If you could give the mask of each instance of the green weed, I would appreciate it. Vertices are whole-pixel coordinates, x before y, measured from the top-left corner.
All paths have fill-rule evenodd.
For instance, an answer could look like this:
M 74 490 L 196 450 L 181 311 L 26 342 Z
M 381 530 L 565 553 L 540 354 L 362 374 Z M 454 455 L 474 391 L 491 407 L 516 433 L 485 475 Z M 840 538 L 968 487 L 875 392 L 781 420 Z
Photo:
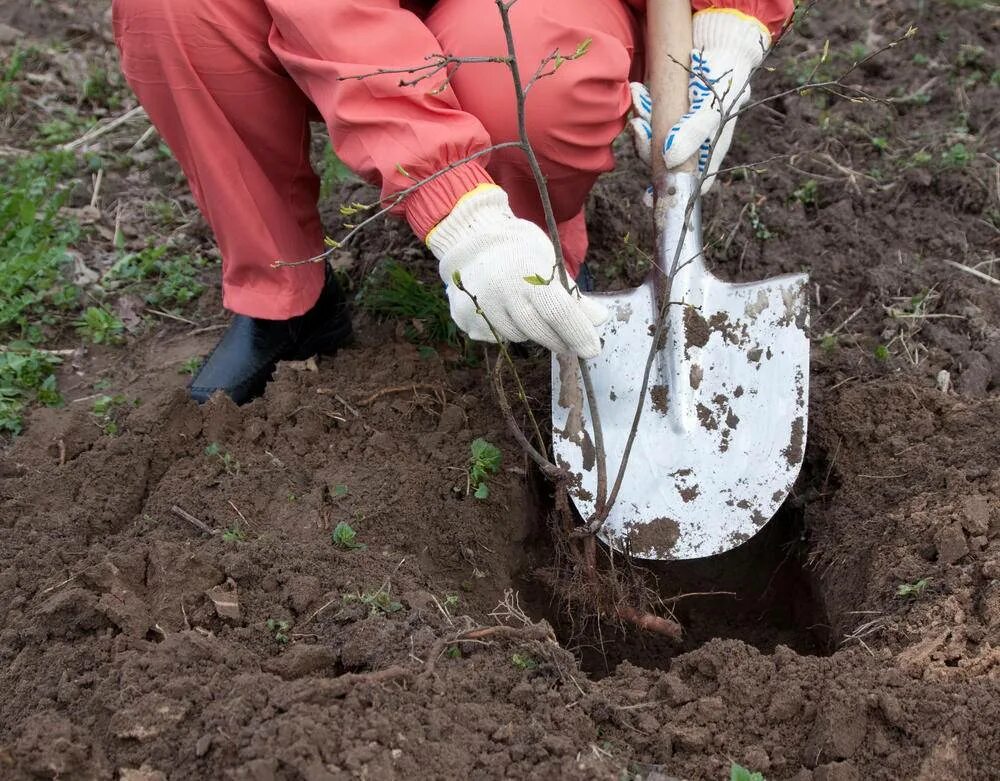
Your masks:
M 119 344 L 123 341 L 124 325 L 120 319 L 102 307 L 92 306 L 87 308 L 75 322 L 76 329 L 81 335 L 96 344 Z
M 338 157 L 330 144 L 328 142 L 320 166 L 320 174 L 321 186 L 320 197 L 325 200 L 331 196 L 338 184 L 355 178 L 353 173 Z
M 104 68 L 98 65 L 92 67 L 82 87 L 82 99 L 92 104 L 114 109 L 120 107 L 122 102 L 121 93 L 115 83 L 118 79 L 113 79 L 110 73 Z
M 290 621 L 270 618 L 266 622 L 267 628 L 272 635 L 274 639 L 278 644 L 283 645 L 287 644 L 290 640 L 289 633 L 291 626 Z
M 931 578 L 923 578 L 911 584 L 902 584 L 897 587 L 897 596 L 908 598 L 914 598 L 922 595 L 931 582 Z
M 874 358 L 879 361 L 884 362 L 890 358 L 891 354 L 887 346 L 880 344 L 875 347 L 873 354 Z
M 769 229 L 763 221 L 758 211 L 757 204 L 751 201 L 748 211 L 748 217 L 750 225 L 755 237 L 762 241 L 768 240 L 774 238 L 775 234 Z
M 384 318 L 392 317 L 402 320 L 405 324 L 407 338 L 412 341 L 427 342 L 445 342 L 455 345 L 459 343 L 457 327 L 451 319 L 449 305 L 440 287 L 425 285 L 403 266 L 393 261 L 387 261 L 374 270 L 364 282 L 358 296 L 358 302 L 363 309 Z
M 72 287 L 61 282 L 59 271 L 68 262 L 67 247 L 77 238 L 78 226 L 59 213 L 70 195 L 65 182 L 70 181 L 77 165 L 71 154 L 62 152 L 36 155 L 16 160 L 0 159 L 0 335 L 9 332 L 35 343 L 40 339 L 40 328 L 48 307 L 75 305 L 76 294 Z
M 21 431 L 25 406 L 33 401 L 51 406 L 60 404 L 62 400 L 56 386 L 55 370 L 62 360 L 48 353 L 42 352 L 23 342 L 16 342 L 0 349 L 0 434 L 17 434 Z
M 246 541 L 247 538 L 245 534 L 238 524 L 233 524 L 235 525 L 223 531 L 222 536 L 223 541 L 231 543 Z
M 94 124 L 95 120 L 84 117 L 72 112 L 66 111 L 61 118 L 53 118 L 38 125 L 37 132 L 39 140 L 43 145 L 54 146 L 66 143 L 80 136 Z
M 392 614 L 403 610 L 403 604 L 391 598 L 391 594 L 387 587 L 383 587 L 377 590 L 345 595 L 343 599 L 346 604 L 357 602 L 367 606 L 371 617 Z
M 792 193 L 792 199 L 798 202 L 804 207 L 815 208 L 818 203 L 818 183 L 812 179 L 806 181 Z
M 7 59 L 0 63 L 0 111 L 11 111 L 20 103 L 21 91 L 17 81 L 23 72 L 27 54 L 20 46 L 16 46 Z
M 941 161 L 945 167 L 961 169 L 966 167 L 971 161 L 973 157 L 973 153 L 962 143 L 956 143 L 941 153 Z
M 113 265 L 107 276 L 109 280 L 122 286 L 143 281 L 152 281 L 153 287 L 145 296 L 146 303 L 159 308 L 186 305 L 199 296 L 205 289 L 199 278 L 200 271 L 208 264 L 203 258 L 186 255 L 167 257 L 168 247 L 148 247 L 137 253 L 126 254 Z
M 221 462 L 226 473 L 231 476 L 239 476 L 241 469 L 241 464 L 228 452 L 222 450 L 220 445 L 216 442 L 211 442 L 205 449 L 205 455 L 214 458 L 218 458 Z
M 350 525 L 345 522 L 339 522 L 332 533 L 332 539 L 334 546 L 344 550 L 362 550 L 366 548 L 366 545 L 357 541 L 357 533 Z
M 470 445 L 471 454 L 468 472 L 468 480 L 470 487 L 474 487 L 474 495 L 477 499 L 484 500 L 489 497 L 489 488 L 486 479 L 498 473 L 502 459 L 502 453 L 498 448 L 483 438 L 477 438 Z
M 764 776 L 759 772 L 752 772 L 737 763 L 732 762 L 730 772 L 730 781 L 765 781 Z
M 125 396 L 121 394 L 110 395 L 106 394 L 95 399 L 92 408 L 92 413 L 97 419 L 104 433 L 109 436 L 117 435 L 120 427 L 118 412 L 128 404 Z
M 196 374 L 203 364 L 203 358 L 196 356 L 192 356 L 183 362 L 178 369 L 178 373 L 193 376 Z
M 527 655 L 516 653 L 511 656 L 511 661 L 514 667 L 522 671 L 537 669 L 538 663 L 535 659 Z

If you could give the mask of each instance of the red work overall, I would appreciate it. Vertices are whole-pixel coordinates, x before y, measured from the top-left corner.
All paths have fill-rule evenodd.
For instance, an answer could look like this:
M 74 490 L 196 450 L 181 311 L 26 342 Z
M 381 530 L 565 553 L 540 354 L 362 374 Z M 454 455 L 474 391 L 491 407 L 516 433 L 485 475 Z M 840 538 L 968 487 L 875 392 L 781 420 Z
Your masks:
M 274 270 L 273 260 L 301 260 L 323 251 L 323 233 L 317 209 L 319 181 L 309 162 L 309 120 L 325 120 L 336 153 L 351 169 L 392 195 L 456 161 L 496 143 L 517 139 L 514 91 L 506 64 L 463 64 L 443 91 L 434 92 L 444 76 L 401 87 L 399 74 L 344 80 L 383 69 L 413 67 L 437 52 L 463 57 L 506 55 L 506 45 L 495 0 L 448 0 L 402 3 L 398 0 L 114 0 L 114 26 L 125 76 L 188 177 L 193 194 L 216 235 L 223 258 L 224 305 L 237 313 L 274 320 L 300 315 L 315 304 L 324 274 L 320 264 Z M 583 206 L 597 175 L 614 167 L 611 143 L 622 129 L 630 105 L 629 80 L 637 77 L 644 0 L 519 0 L 511 12 L 513 35 L 525 82 L 552 52 L 572 53 L 586 38 L 592 41 L 587 54 L 533 85 L 527 103 L 527 130 L 545 171 L 570 272 L 575 274 L 588 248 Z M 479 184 L 494 181 L 508 192 L 514 213 L 544 225 L 536 187 L 521 150 L 504 149 L 460 166 L 407 196 L 398 209 L 422 240 L 463 194 Z M 729 7 L 754 16 L 776 31 L 787 16 L 791 0 L 694 0 L 694 8 Z

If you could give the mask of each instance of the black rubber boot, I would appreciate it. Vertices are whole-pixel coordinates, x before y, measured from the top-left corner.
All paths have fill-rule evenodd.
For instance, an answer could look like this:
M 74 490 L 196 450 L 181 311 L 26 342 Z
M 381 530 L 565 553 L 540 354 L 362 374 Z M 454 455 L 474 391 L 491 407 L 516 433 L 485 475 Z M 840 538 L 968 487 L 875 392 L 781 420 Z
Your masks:
M 593 292 L 594 288 L 593 278 L 585 261 L 580 267 L 576 279 L 576 283 L 580 291 L 586 293 Z
M 314 307 L 301 316 L 279 321 L 236 315 L 220 340 L 189 385 L 190 396 L 199 403 L 204 403 L 217 391 L 222 390 L 238 404 L 243 404 L 262 394 L 280 360 L 303 360 L 314 355 L 330 355 L 351 340 L 352 332 L 350 313 L 344 295 L 331 272 L 328 268 L 323 290 Z

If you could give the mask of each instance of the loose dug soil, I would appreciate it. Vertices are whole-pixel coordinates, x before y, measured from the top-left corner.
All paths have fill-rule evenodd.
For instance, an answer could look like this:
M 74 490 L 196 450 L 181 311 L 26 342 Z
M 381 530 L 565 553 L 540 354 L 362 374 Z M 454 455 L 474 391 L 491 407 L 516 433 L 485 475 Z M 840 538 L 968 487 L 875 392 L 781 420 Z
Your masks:
M 103 375 L 137 404 L 119 412 L 119 435 L 107 436 L 84 403 L 33 414 L 25 434 L 0 459 L 0 775 L 5 778 L 272 779 L 363 777 L 724 778 L 733 760 L 775 779 L 994 778 L 1000 765 L 1000 369 L 998 288 L 939 261 L 976 265 L 997 252 L 995 165 L 984 151 L 997 147 L 996 87 L 967 81 L 968 65 L 955 66 L 962 47 L 981 46 L 980 67 L 995 71 L 997 29 L 989 13 L 936 9 L 918 19 L 917 3 L 895 2 L 864 10 L 821 7 L 758 87 L 760 96 L 794 85 L 793 67 L 831 38 L 834 52 L 858 41 L 875 48 L 912 19 L 928 29 L 911 48 L 892 51 L 858 77 L 880 95 L 927 93 L 930 102 L 828 107 L 820 100 L 784 99 L 742 123 L 732 155 L 742 161 L 795 152 L 796 158 L 721 184 L 710 198 L 708 234 L 740 226 L 712 250 L 722 275 L 749 279 L 808 266 L 817 287 L 809 438 L 803 475 L 779 516 L 750 544 L 714 561 L 655 565 L 649 574 L 687 632 L 680 646 L 568 613 L 551 596 L 553 553 L 546 522 L 551 499 L 504 430 L 483 370 L 412 346 L 392 327 L 358 318 L 359 344 L 320 365 L 284 365 L 263 398 L 241 409 L 220 398 L 201 408 L 187 400 L 169 354 L 202 349 L 213 334 L 160 331 L 133 339 L 126 354 L 97 351 L 75 361 L 73 377 Z M 595 271 L 607 285 L 641 276 L 644 234 L 635 162 L 623 151 L 622 167 L 600 184 L 590 207 Z M 906 167 L 914 149 L 948 149 L 959 111 L 983 152 L 961 169 Z M 470 441 L 481 435 L 501 446 L 505 459 L 486 502 L 470 498 L 465 475 Z M 405 233 L 395 228 L 365 238 L 359 265 L 402 251 Z M 547 407 L 546 356 L 523 358 L 539 410 Z M 337 550 L 330 533 L 340 521 L 351 523 L 365 549 Z M 916 318 L 888 316 L 922 291 L 927 305 Z M 459 640 L 469 629 L 500 624 L 516 630 Z M 808 179 L 816 183 L 816 198 L 792 198 Z M 217 533 L 207 534 L 174 511 L 176 506 Z M 227 542 L 219 531 L 239 527 L 247 539 Z M 509 588 L 536 622 L 524 626 Z M 433 278 L 427 258 L 413 257 L 414 267 Z M 953 390 L 938 389 L 940 371 L 948 371 Z M 888 137 L 887 153 L 871 137 Z

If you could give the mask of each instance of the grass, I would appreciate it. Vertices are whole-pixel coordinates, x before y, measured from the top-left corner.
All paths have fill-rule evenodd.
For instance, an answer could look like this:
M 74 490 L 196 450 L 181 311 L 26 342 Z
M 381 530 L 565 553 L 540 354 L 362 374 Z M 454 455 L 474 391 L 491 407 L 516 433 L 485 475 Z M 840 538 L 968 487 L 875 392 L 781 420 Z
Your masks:
M 0 62 L 0 111 L 11 111 L 20 103 L 21 93 L 18 79 L 22 75 L 27 57 L 27 52 L 18 45 L 14 49 L 6 59 Z
M 358 303 L 365 310 L 383 318 L 397 318 L 405 323 L 407 338 L 414 342 L 459 344 L 459 335 L 457 327 L 451 319 L 449 305 L 440 286 L 429 286 L 420 281 L 405 267 L 393 261 L 386 261 L 376 268 L 365 281 L 358 295 Z

